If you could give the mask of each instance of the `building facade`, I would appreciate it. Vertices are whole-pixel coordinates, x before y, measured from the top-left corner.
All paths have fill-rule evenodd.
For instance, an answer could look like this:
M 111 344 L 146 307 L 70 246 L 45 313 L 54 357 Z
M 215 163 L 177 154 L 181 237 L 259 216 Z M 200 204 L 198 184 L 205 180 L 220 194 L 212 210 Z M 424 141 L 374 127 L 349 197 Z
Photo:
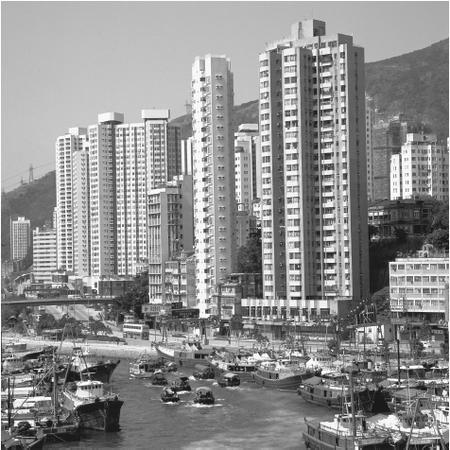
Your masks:
M 115 126 L 121 124 L 124 118 L 123 113 L 110 112 L 99 114 L 97 124 L 88 127 L 89 151 L 90 207 L 91 244 L 90 251 L 91 274 L 95 276 L 103 275 L 107 276 L 114 275 L 117 271 L 116 246 L 116 168 L 115 141 Z
M 195 282 L 195 257 L 192 253 L 182 252 L 180 256 L 165 262 L 164 267 L 164 279 L 166 298 L 166 302 L 172 303 L 182 303 L 184 308 L 194 308 L 197 306 Z
M 10 243 L 11 247 L 10 252 L 12 262 L 13 261 L 18 261 L 24 259 L 27 255 L 28 251 L 31 246 L 31 241 L 30 220 L 23 217 L 19 217 L 15 220 L 11 219 L 10 222 Z
M 148 198 L 148 262 L 149 284 L 149 303 L 165 303 L 167 298 L 165 286 L 164 271 L 165 263 L 180 256 L 181 251 L 192 252 L 194 237 L 193 233 L 192 176 L 185 175 L 176 177 L 164 187 L 150 190 Z
M 237 207 L 237 211 L 246 211 L 253 215 L 253 204 L 255 200 L 260 198 L 261 192 L 261 157 L 258 124 L 240 124 L 235 135 L 234 145 L 235 159 L 235 191 Z
M 76 174 L 75 176 L 77 188 L 81 188 L 82 170 L 82 162 L 88 138 L 86 128 L 75 127 L 69 129 L 68 133 L 56 139 L 56 212 L 57 222 L 56 226 L 57 232 L 57 268 L 70 272 L 74 272 L 74 154 L 76 163 Z M 76 198 L 77 208 L 82 207 L 82 192 L 78 189 Z M 78 219 L 83 220 L 80 216 L 76 215 Z M 78 226 L 83 222 L 77 222 Z M 82 210 L 78 209 L 77 214 Z
M 135 275 L 139 272 L 138 268 L 147 263 L 147 156 L 146 149 L 145 128 L 143 123 L 136 124 L 119 124 L 115 128 L 116 166 L 116 194 L 117 248 L 117 275 Z
M 391 174 L 390 178 L 391 194 L 391 200 L 413 198 L 416 196 L 432 196 L 438 200 L 448 202 L 449 198 L 448 184 L 449 180 L 448 174 L 449 164 L 449 152 L 447 147 L 438 143 L 435 135 L 428 135 L 412 133 L 408 133 L 406 137 L 406 142 L 402 145 L 400 153 L 391 157 Z
M 401 147 L 405 141 L 407 132 L 408 125 L 403 116 L 401 115 L 387 122 L 383 121 L 378 121 L 373 125 L 372 132 L 372 152 L 371 156 L 372 164 L 372 200 L 385 200 L 391 198 L 390 187 L 390 162 L 392 156 L 400 153 Z
M 192 67 L 192 111 L 193 145 L 194 215 L 197 299 L 201 318 L 210 314 L 213 295 L 218 286 L 234 268 L 236 255 L 235 230 L 234 150 L 231 115 L 233 106 L 233 76 L 230 62 L 226 57 L 207 55 L 203 58 L 197 56 Z
M 431 252 L 425 251 L 415 257 L 396 258 L 395 262 L 389 262 L 389 272 L 390 278 L 389 291 L 391 311 L 399 317 L 407 317 L 433 321 L 444 320 L 448 317 L 448 302 L 449 262 L 448 255 L 444 256 L 435 255 Z
M 367 193 L 368 201 L 371 201 L 373 198 L 373 155 L 372 148 L 373 144 L 372 140 L 372 136 L 375 119 L 375 112 L 374 108 L 373 99 L 366 94 L 366 148 L 367 170 Z
M 57 236 L 56 229 L 49 227 L 38 227 L 33 230 L 33 273 L 35 282 L 52 283 L 52 273 L 57 270 Z
M 264 299 L 282 301 L 288 317 L 327 317 L 331 314 L 337 314 L 344 305 L 367 296 L 369 289 L 366 172 L 366 149 L 364 63 L 364 50 L 353 44 L 353 38 L 342 34 L 326 35 L 325 23 L 317 20 L 307 20 L 293 25 L 291 38 L 269 44 L 260 57 L 260 119 L 262 170 L 262 235 Z
M 370 203 L 368 209 L 368 223 L 377 229 L 376 238 L 392 238 L 396 237 L 396 230 L 401 229 L 405 231 L 408 236 L 423 236 L 428 232 L 433 206 L 433 202 L 424 200 L 412 199 L 407 200 L 384 200 Z

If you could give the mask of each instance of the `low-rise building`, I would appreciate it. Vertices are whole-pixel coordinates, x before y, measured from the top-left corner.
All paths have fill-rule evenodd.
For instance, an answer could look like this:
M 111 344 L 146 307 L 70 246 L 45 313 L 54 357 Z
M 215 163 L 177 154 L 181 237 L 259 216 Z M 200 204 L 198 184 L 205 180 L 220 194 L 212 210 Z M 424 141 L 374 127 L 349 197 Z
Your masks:
M 376 238 L 390 238 L 395 237 L 396 229 L 403 229 L 409 236 L 426 234 L 429 224 L 430 217 L 432 213 L 433 202 L 429 200 L 411 199 L 403 200 L 384 200 L 373 202 L 368 206 L 368 224 L 377 228 Z
M 400 257 L 389 263 L 390 282 L 389 286 L 390 302 L 391 311 L 399 317 L 417 318 L 434 322 L 441 320 L 448 320 L 448 305 L 449 257 L 435 252 L 429 246 L 413 257 Z

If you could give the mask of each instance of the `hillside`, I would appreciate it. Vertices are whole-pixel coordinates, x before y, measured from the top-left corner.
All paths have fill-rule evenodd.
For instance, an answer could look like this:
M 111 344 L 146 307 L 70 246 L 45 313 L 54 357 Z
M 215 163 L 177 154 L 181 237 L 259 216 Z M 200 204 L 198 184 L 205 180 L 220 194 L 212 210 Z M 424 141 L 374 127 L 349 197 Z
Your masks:
M 446 39 L 423 49 L 396 57 L 376 62 L 366 64 L 366 91 L 374 99 L 379 112 L 386 116 L 403 112 L 411 119 L 419 122 L 423 122 L 442 138 L 448 137 L 449 121 L 449 40 Z
M 1 216 L 1 237 L 2 241 L 1 254 L 2 260 L 8 259 L 10 254 L 10 238 L 9 233 L 10 223 L 9 225 L 10 217 L 23 216 L 31 220 L 31 228 L 41 226 L 47 221 L 52 219 L 53 213 L 53 209 L 56 204 L 55 170 L 29 184 L 23 185 L 8 193 L 2 193 Z
M 366 64 L 366 91 L 374 100 L 381 117 L 388 117 L 402 112 L 414 122 L 423 122 L 443 139 L 448 135 L 449 122 L 448 118 L 449 76 L 449 40 L 446 39 L 423 49 L 406 54 L 376 62 Z M 258 123 L 258 101 L 256 100 L 233 107 L 233 127 L 235 131 L 240 123 Z M 174 119 L 171 123 L 180 125 L 183 140 L 192 135 L 191 120 L 190 115 L 184 115 Z

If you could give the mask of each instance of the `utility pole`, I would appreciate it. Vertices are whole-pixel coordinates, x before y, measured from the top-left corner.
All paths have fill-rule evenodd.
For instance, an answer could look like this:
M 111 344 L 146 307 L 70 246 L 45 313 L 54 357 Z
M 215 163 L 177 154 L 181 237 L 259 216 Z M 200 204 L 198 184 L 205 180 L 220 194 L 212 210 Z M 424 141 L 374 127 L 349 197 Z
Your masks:
M 33 166 L 34 165 L 30 164 L 29 171 L 29 183 L 32 183 L 34 181 Z

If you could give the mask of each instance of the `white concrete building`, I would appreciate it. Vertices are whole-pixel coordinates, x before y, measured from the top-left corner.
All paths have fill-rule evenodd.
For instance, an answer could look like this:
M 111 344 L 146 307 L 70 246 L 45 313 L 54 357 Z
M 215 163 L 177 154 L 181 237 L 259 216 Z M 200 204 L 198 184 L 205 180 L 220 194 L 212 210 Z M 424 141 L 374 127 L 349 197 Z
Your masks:
M 98 115 L 98 124 L 88 126 L 89 146 L 90 207 L 91 245 L 90 251 L 91 267 L 91 275 L 113 275 L 117 272 L 116 249 L 116 172 L 115 139 L 115 126 L 123 122 L 123 113 L 109 112 Z
M 440 256 L 425 252 L 415 257 L 396 258 L 395 262 L 389 262 L 389 273 L 390 277 L 389 292 L 391 311 L 401 316 L 423 317 L 433 321 L 448 318 L 448 302 L 449 262 L 448 256 Z
M 56 191 L 57 243 L 57 268 L 70 272 L 74 272 L 74 194 L 73 190 L 74 170 L 74 154 L 80 152 L 84 152 L 87 140 L 87 132 L 86 128 L 73 127 L 69 129 L 68 133 L 57 138 L 55 147 L 56 153 Z M 77 170 L 82 168 L 79 164 Z M 78 161 L 81 163 L 81 157 Z
M 260 54 L 260 123 L 262 166 L 262 230 L 264 299 L 281 299 L 289 317 L 326 317 L 344 310 L 353 302 L 369 295 L 369 282 L 366 177 L 367 173 L 366 150 L 364 63 L 364 49 L 353 45 L 353 37 L 341 34 L 326 35 L 324 21 L 306 20 L 293 25 L 291 37 L 268 45 L 265 52 Z
M 167 109 L 149 109 L 147 110 L 142 110 L 142 119 L 144 120 L 145 132 L 145 144 L 147 155 L 147 182 L 148 190 L 164 186 L 166 182 L 171 181 L 173 177 L 181 173 L 181 160 L 180 137 L 179 127 L 173 126 L 169 126 L 170 111 Z
M 409 199 L 418 196 L 431 196 L 441 201 L 449 201 L 449 178 L 448 174 L 449 164 L 449 152 L 447 147 L 438 143 L 435 135 L 426 135 L 422 134 L 408 133 L 406 137 L 406 142 L 402 146 L 400 154 L 391 156 L 391 166 L 390 174 L 391 196 L 391 200 L 402 199 Z
M 90 201 L 89 178 L 89 144 L 87 140 L 83 140 L 83 148 L 74 151 L 72 155 L 72 190 L 73 212 L 73 273 L 78 276 L 81 277 L 90 275 L 90 219 L 89 215 Z
M 38 227 L 33 230 L 33 270 L 34 280 L 37 282 L 52 283 L 52 272 L 57 271 L 57 236 L 56 229 L 49 227 Z
M 19 217 L 14 220 L 10 219 L 10 257 L 12 261 L 19 261 L 25 258 L 31 245 L 31 239 L 30 220 L 23 217 Z
M 193 228 L 192 175 L 183 175 L 175 177 L 164 186 L 150 190 L 148 197 L 148 247 L 149 295 L 149 303 L 165 303 L 166 299 L 164 272 L 164 266 L 166 262 L 179 257 L 182 251 L 192 252 L 194 239 Z
M 147 179 L 148 175 L 147 166 L 147 158 L 145 134 L 145 127 L 143 123 L 121 124 L 115 127 L 116 165 L 116 192 L 117 248 L 117 275 L 135 275 L 139 272 L 139 268 L 147 264 Z
M 217 288 L 233 270 L 236 256 L 235 241 L 234 147 L 231 116 L 233 105 L 233 78 L 230 61 L 224 56 L 207 55 L 203 57 L 197 57 L 192 67 L 192 108 L 194 188 L 194 218 L 197 296 L 199 302 L 200 316 L 205 317 L 217 311 L 217 305 L 212 305 L 212 298 Z

